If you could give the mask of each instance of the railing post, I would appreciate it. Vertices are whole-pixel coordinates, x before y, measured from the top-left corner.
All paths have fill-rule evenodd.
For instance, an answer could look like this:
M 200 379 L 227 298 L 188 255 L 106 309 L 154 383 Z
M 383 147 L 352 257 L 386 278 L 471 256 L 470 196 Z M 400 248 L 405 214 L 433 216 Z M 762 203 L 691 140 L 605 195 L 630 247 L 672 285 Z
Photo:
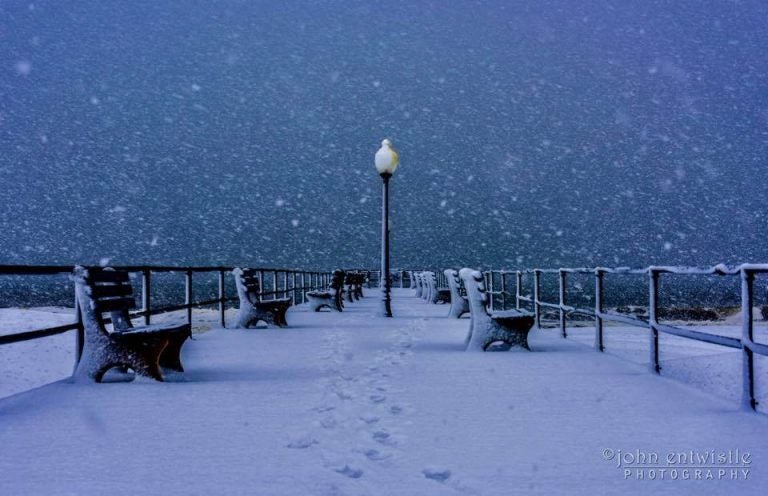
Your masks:
M 503 270 L 501 273 L 501 303 L 502 311 L 506 310 L 506 299 L 507 284 L 506 277 L 507 273 Z
M 263 295 L 266 289 L 265 286 L 265 271 L 263 270 L 259 270 L 259 288 L 260 290 L 257 296 L 258 296 L 258 301 L 263 301 Z
M 292 304 L 294 307 L 297 303 L 296 291 L 296 273 L 295 271 L 291 271 L 291 293 L 290 291 Z
M 487 285 L 489 297 L 489 311 L 494 312 L 494 300 L 495 296 L 494 291 L 494 281 L 493 270 L 489 269 L 487 273 L 488 287 Z
M 219 289 L 219 306 L 220 324 L 222 328 L 226 328 L 225 315 L 225 271 L 221 270 L 219 273 L 218 283 Z
M 650 339 L 650 367 L 653 372 L 659 374 L 661 369 L 659 361 L 659 336 L 657 326 L 658 299 L 659 293 L 659 272 L 652 268 L 648 270 L 650 274 L 649 299 L 649 317 Z
M 515 301 L 515 309 L 520 311 L 521 307 L 521 302 L 520 297 L 521 299 L 522 283 L 522 271 L 518 270 L 516 273 Z
M 150 317 L 150 303 L 151 291 L 150 270 L 146 268 L 142 270 L 142 303 L 144 315 L 144 321 L 145 325 L 150 325 L 151 318 Z
M 595 347 L 597 351 L 602 352 L 604 351 L 603 338 L 603 319 L 601 315 L 603 311 L 603 271 L 599 268 L 595 270 Z
M 561 268 L 558 273 L 559 273 L 559 320 L 562 336 L 563 338 L 567 338 L 565 305 L 566 303 L 566 271 Z
M 191 305 L 192 301 L 192 271 L 188 269 L 185 273 L 185 299 L 187 318 L 187 323 L 191 325 L 192 321 L 192 309 Z
M 541 329 L 541 317 L 539 296 L 540 290 L 540 281 L 541 269 L 534 269 L 534 308 L 535 324 L 537 328 Z
M 79 301 L 77 297 L 77 291 L 75 291 L 75 318 L 77 326 L 76 335 L 76 347 L 75 362 L 73 374 L 75 373 L 82 355 L 85 341 L 84 334 L 84 328 Z
M 742 334 L 741 338 L 742 352 L 742 380 L 743 384 L 742 403 L 744 409 L 756 410 L 757 402 L 755 397 L 754 378 L 754 361 L 753 352 L 750 345 L 753 341 L 753 290 L 754 274 L 743 266 L 740 270 L 741 280 L 741 300 L 742 322 Z
M 272 270 L 272 299 L 277 299 L 278 297 L 277 293 L 278 289 L 277 275 L 277 271 Z
M 288 272 L 284 270 L 283 275 L 283 287 L 284 289 L 283 294 L 283 298 L 288 298 Z

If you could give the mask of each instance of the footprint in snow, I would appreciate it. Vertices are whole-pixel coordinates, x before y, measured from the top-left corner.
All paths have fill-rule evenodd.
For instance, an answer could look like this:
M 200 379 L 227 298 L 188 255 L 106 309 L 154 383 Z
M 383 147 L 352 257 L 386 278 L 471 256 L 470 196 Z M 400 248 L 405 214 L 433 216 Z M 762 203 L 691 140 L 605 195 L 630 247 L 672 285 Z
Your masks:
M 317 407 L 313 408 L 313 410 L 319 413 L 325 413 L 336 409 L 332 406 L 323 406 L 321 407 Z
M 355 479 L 361 478 L 363 474 L 363 470 L 356 468 L 350 467 L 349 465 L 345 465 L 344 467 L 334 470 L 338 473 L 350 478 Z
M 344 400 L 349 400 L 353 398 L 353 396 L 350 392 L 342 390 L 338 390 L 334 392 L 339 399 Z
M 452 474 L 450 470 L 444 470 L 432 468 L 428 468 L 421 471 L 426 478 L 440 482 L 444 482 L 450 478 Z
M 392 439 L 390 434 L 384 431 L 377 431 L 372 434 L 372 438 L 377 442 L 383 445 L 393 445 L 397 443 Z
M 375 449 L 370 449 L 366 451 L 365 450 L 364 454 L 369 460 L 374 461 L 381 461 L 391 457 L 393 455 L 383 453 Z
M 396 405 L 390 407 L 390 413 L 394 415 L 398 415 L 402 413 L 404 408 Z
M 371 402 L 376 404 L 384 402 L 386 400 L 386 396 L 382 395 L 370 395 L 369 398 Z
M 365 423 L 370 425 L 379 422 L 380 418 L 375 416 L 365 416 L 359 418 Z
M 317 440 L 310 436 L 303 436 L 292 441 L 286 445 L 287 448 L 294 449 L 306 449 L 314 445 L 319 443 Z
M 323 428 L 327 429 L 331 429 L 335 428 L 338 424 L 338 423 L 335 418 L 330 417 L 325 418 L 320 420 L 320 424 Z

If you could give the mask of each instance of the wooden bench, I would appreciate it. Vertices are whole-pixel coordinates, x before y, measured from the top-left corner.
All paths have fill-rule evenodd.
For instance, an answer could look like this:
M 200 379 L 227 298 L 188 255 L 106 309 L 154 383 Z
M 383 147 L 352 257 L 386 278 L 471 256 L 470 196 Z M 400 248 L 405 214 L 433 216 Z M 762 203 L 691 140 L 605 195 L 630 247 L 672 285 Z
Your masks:
M 236 328 L 247 328 L 262 321 L 268 324 L 283 327 L 287 327 L 286 313 L 291 304 L 290 298 L 276 298 L 273 294 L 273 299 L 261 300 L 261 283 L 257 270 L 245 268 L 234 268 L 233 272 L 240 303 L 237 319 Z
M 136 307 L 128 272 L 99 267 L 88 267 L 76 266 L 72 276 L 76 286 L 76 303 L 81 317 L 84 330 L 83 350 L 75 371 L 75 377 L 86 377 L 99 382 L 110 368 L 132 369 L 136 374 L 163 381 L 162 369 L 184 372 L 180 357 L 182 345 L 191 335 L 191 324 L 164 324 L 133 327 L 128 311 Z M 104 313 L 111 313 L 112 331 L 107 330 Z
M 365 276 L 362 272 L 350 271 L 345 273 L 344 290 L 346 292 L 348 301 L 353 302 L 363 297 L 363 293 L 362 289 L 365 281 Z
M 451 294 L 449 288 L 441 288 L 437 287 L 437 283 L 436 274 L 431 271 L 426 271 L 424 274 L 428 291 L 427 301 L 436 305 L 439 302 L 446 303 L 450 303 Z
M 414 293 L 416 297 L 422 297 L 423 292 L 424 288 L 422 283 L 421 272 L 414 272 L 413 275 L 413 279 L 415 287 L 415 293 Z
M 446 269 L 444 272 L 446 278 L 449 286 L 450 296 L 450 301 L 451 305 L 449 311 L 449 317 L 455 318 L 459 318 L 470 311 L 465 289 L 462 284 L 457 270 L 451 269 Z
M 486 291 L 483 276 L 479 271 L 467 268 L 459 270 L 459 275 L 466 289 L 470 312 L 470 330 L 466 339 L 467 351 L 485 351 L 494 343 L 503 343 L 498 349 L 507 350 L 515 345 L 530 351 L 527 339 L 528 334 L 534 322 L 534 315 L 529 312 L 514 310 L 489 313 L 487 307 L 489 297 Z
M 322 308 L 326 307 L 340 312 L 343 311 L 343 300 L 342 293 L 344 286 L 345 276 L 345 272 L 339 269 L 335 269 L 332 274 L 331 281 L 329 285 L 329 290 L 323 291 L 310 291 L 306 293 L 309 306 L 312 311 L 319 312 Z

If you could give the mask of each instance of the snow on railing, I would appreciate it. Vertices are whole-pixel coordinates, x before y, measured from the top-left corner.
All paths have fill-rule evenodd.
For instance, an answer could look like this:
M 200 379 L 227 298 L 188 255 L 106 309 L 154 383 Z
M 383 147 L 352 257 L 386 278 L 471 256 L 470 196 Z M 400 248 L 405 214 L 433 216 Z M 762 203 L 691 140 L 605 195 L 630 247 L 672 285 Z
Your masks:
M 768 356 L 768 345 L 754 342 L 753 329 L 754 275 L 768 273 L 768 264 L 745 264 L 734 266 L 719 264 L 711 267 L 653 266 L 643 269 L 634 269 L 627 267 L 608 268 L 610 267 L 509 270 L 485 270 L 484 275 L 490 297 L 489 303 L 492 310 L 496 301 L 501 303 L 501 310 L 507 309 L 507 297 L 512 295 L 507 289 L 508 276 L 515 275 L 514 307 L 519 310 L 523 304 L 530 304 L 533 308 L 536 326 L 541 328 L 542 309 L 553 309 L 559 312 L 559 326 L 561 335 L 567 338 L 567 317 L 573 315 L 583 315 L 594 319 L 595 333 L 595 350 L 604 352 L 603 327 L 605 320 L 650 329 L 650 369 L 656 373 L 660 373 L 659 354 L 659 332 L 708 343 L 742 350 L 742 403 L 745 408 L 756 409 L 754 374 L 754 354 Z M 741 295 L 742 332 L 740 338 L 712 334 L 660 323 L 658 319 L 659 309 L 659 279 L 662 274 L 677 275 L 741 276 Z M 604 310 L 604 278 L 606 274 L 629 275 L 644 275 L 649 278 L 648 293 L 648 319 Z M 574 274 L 593 274 L 595 279 L 594 308 L 580 308 L 567 304 L 567 277 Z M 544 301 L 541 296 L 541 274 L 558 274 L 558 303 Z M 523 295 L 523 274 L 533 274 L 532 296 Z M 494 287 L 495 281 L 500 281 L 500 290 Z

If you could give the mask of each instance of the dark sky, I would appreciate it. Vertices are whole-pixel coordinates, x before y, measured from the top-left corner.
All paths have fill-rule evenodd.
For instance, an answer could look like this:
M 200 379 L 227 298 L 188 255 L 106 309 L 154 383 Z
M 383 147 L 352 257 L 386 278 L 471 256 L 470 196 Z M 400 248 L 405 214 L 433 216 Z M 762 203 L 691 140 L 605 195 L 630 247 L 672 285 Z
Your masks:
M 452 265 L 517 268 L 530 267 L 767 262 L 768 254 L 768 1 L 703 0 L 399 1 L 33 1 L 2 0 L 0 10 L 0 263 L 92 263 L 108 257 L 115 264 L 231 264 L 318 268 L 377 265 L 379 255 L 380 183 L 372 158 L 382 138 L 391 137 L 402 159 L 392 183 L 393 266 Z

